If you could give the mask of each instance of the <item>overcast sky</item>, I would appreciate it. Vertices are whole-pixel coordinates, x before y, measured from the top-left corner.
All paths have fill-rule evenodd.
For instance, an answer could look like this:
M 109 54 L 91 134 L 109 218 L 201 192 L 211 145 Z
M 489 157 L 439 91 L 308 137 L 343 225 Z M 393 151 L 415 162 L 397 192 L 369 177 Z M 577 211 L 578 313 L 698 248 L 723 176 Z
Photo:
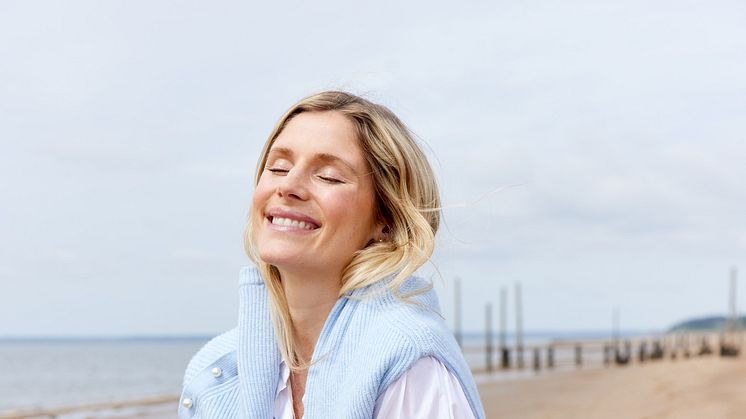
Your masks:
M 232 327 L 237 318 L 237 273 L 248 261 L 242 250 L 242 228 L 249 206 L 255 162 L 268 133 L 283 111 L 302 96 L 327 88 L 348 89 L 391 107 L 422 140 L 436 169 L 446 210 L 435 258 L 422 273 L 435 279 L 446 321 L 453 323 L 453 277 L 462 277 L 465 328 L 482 329 L 484 303 L 498 301 L 500 288 L 522 284 L 527 330 L 609 329 L 614 306 L 620 309 L 623 329 L 659 329 L 688 317 L 726 312 L 729 268 L 746 264 L 746 4 L 741 1 L 505 1 L 476 3 L 396 2 L 304 2 L 66 1 L 5 1 L 0 9 L 0 335 L 214 334 Z

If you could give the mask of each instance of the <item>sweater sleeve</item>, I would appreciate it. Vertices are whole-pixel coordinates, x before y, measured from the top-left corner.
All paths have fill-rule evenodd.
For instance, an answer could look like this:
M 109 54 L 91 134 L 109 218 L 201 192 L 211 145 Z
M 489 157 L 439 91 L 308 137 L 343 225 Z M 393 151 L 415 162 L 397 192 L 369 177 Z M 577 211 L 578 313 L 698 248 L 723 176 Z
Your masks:
M 432 357 L 425 357 L 420 359 L 398 379 L 390 385 L 378 399 L 375 406 L 374 418 L 379 419 L 474 419 L 470 406 L 457 378 L 439 361 Z
M 183 383 L 183 387 L 187 386 L 199 372 L 226 353 L 236 350 L 237 330 L 234 328 L 212 339 L 203 346 L 192 358 L 188 364 L 184 376 Z

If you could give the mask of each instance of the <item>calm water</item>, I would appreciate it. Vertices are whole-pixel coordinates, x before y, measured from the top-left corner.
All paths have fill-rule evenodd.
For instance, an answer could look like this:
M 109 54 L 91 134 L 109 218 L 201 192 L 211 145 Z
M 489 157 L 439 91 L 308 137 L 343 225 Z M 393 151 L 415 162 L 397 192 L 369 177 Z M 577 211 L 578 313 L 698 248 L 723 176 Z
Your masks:
M 90 341 L 0 342 L 0 411 L 13 408 L 64 406 L 90 402 L 130 400 L 155 395 L 170 394 L 179 395 L 184 371 L 191 357 L 207 340 L 159 341 Z

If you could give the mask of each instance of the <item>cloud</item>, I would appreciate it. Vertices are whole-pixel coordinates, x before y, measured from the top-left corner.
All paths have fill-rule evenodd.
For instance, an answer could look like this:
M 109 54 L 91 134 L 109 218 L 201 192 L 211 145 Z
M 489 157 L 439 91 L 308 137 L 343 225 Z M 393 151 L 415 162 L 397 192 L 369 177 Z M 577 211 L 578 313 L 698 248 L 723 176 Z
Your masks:
M 25 312 L 23 307 L 36 304 L 37 283 L 44 282 L 60 310 L 70 301 L 88 308 L 67 318 L 64 330 L 110 331 L 101 323 L 87 323 L 98 309 L 117 317 L 122 334 L 144 330 L 147 318 L 129 313 L 128 304 L 148 292 L 147 302 L 165 301 L 160 312 L 174 312 L 185 300 L 207 305 L 222 298 L 233 298 L 236 268 L 246 263 L 240 244 L 257 154 L 278 116 L 300 96 L 323 88 L 347 88 L 392 107 L 426 144 L 442 187 L 445 218 L 435 262 L 447 278 L 458 274 L 481 285 L 478 302 L 509 281 L 523 280 L 532 298 L 529 327 L 593 327 L 606 324 L 608 306 L 625 303 L 636 308 L 624 315 L 630 327 L 660 326 L 692 312 L 719 308 L 720 295 L 705 284 L 733 263 L 746 265 L 745 197 L 741 183 L 746 176 L 743 113 L 746 82 L 744 7 L 733 0 L 705 4 L 670 2 L 475 3 L 458 7 L 427 3 L 351 5 L 342 2 L 312 5 L 215 3 L 209 7 L 153 1 L 145 5 L 77 1 L 70 3 L 3 4 L 0 16 L 0 52 L 7 59 L 0 71 L 0 192 L 4 197 L 0 212 L 0 275 L 11 284 L 3 313 Z M 235 317 L 229 307 L 209 319 L 195 317 L 183 324 L 199 324 L 199 332 L 225 329 L 222 322 Z M 0 331 L 46 333 L 50 325 L 33 320 L 1 327 Z M 658 296 L 675 285 L 682 291 L 663 309 Z M 470 313 L 467 321 L 480 325 L 482 313 Z

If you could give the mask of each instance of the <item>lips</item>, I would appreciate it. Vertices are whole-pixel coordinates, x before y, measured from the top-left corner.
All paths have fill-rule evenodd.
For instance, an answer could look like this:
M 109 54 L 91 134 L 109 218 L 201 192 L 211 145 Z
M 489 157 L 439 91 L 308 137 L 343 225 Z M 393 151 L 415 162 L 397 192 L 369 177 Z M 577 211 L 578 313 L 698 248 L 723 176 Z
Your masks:
M 273 208 L 266 212 L 266 217 L 271 224 L 275 225 L 301 229 L 304 230 L 314 230 L 320 227 L 321 223 L 307 215 L 296 211 L 279 208 Z

